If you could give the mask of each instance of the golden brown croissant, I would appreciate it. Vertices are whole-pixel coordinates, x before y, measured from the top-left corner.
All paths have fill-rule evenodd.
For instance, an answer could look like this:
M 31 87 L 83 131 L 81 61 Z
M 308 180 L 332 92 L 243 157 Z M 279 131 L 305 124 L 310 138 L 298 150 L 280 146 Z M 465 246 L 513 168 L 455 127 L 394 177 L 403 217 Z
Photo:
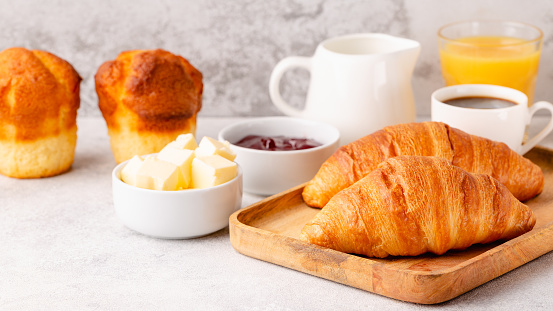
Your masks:
M 533 229 L 536 220 L 533 212 L 510 193 L 507 188 L 489 175 L 469 173 L 439 157 L 401 156 L 389 159 L 360 181 L 336 194 L 311 222 L 305 225 L 300 236 L 301 240 L 343 252 L 364 255 L 371 257 L 402 256 L 414 256 L 428 252 L 442 254 L 451 249 L 464 249 L 475 243 L 487 243 L 501 239 L 511 239 Z
M 507 187 L 517 199 L 524 201 L 537 195 L 543 190 L 544 178 L 543 173 L 539 167 L 510 149 L 504 144 L 469 134 L 440 122 L 424 122 L 395 125 L 387 127 L 372 134 L 339 148 L 322 166 L 314 178 L 307 184 L 302 193 L 304 201 L 310 206 L 321 208 L 339 191 L 351 185 L 368 174 L 376 168 L 378 164 L 389 158 L 402 155 L 429 156 L 437 156 L 451 161 L 453 165 L 458 166 L 469 172 L 487 174 L 497 179 Z

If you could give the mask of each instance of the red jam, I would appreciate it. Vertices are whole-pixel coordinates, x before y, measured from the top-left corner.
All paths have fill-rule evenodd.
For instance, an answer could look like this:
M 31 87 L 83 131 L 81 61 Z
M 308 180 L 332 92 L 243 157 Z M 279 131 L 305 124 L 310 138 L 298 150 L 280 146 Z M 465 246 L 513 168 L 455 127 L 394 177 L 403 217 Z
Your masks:
M 312 148 L 317 147 L 322 145 L 322 144 L 312 139 L 302 138 L 297 138 L 281 136 L 276 136 L 272 137 L 255 135 L 249 135 L 234 144 L 241 147 L 260 150 L 277 151 L 285 151 L 300 150 Z

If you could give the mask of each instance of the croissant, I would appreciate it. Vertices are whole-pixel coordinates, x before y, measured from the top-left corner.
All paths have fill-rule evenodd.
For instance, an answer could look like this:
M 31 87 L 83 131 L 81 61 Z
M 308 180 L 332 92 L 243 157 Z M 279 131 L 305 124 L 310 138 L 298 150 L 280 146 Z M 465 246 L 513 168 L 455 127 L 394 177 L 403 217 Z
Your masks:
M 464 249 L 475 243 L 487 243 L 497 240 L 513 238 L 531 230 L 536 220 L 533 212 L 510 193 L 507 188 L 489 175 L 469 173 L 453 165 L 447 160 L 435 157 L 402 156 L 389 159 L 368 175 L 351 186 L 335 195 L 313 220 L 304 226 L 300 236 L 300 240 L 343 252 L 383 258 L 389 256 L 414 256 L 428 252 L 440 255 L 451 249 Z
M 402 155 L 429 156 L 437 156 L 451 161 L 453 165 L 458 166 L 469 172 L 487 174 L 497 179 L 508 188 L 515 197 L 522 201 L 530 199 L 542 192 L 544 184 L 544 177 L 540 167 L 510 149 L 507 145 L 484 138 L 468 134 L 460 130 L 438 122 L 425 122 L 404 124 L 386 127 L 372 134 L 339 148 L 331 157 L 324 162 L 315 177 L 305 185 L 302 195 L 307 205 L 321 208 L 339 191 L 351 185 L 368 174 L 376 168 L 378 164 L 389 158 Z

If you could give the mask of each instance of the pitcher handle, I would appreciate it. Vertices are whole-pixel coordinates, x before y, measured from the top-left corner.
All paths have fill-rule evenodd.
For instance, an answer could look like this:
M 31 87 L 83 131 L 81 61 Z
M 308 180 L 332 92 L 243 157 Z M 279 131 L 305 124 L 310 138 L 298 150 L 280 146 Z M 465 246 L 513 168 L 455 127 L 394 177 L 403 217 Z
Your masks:
M 292 56 L 283 59 L 276 65 L 272 72 L 269 85 L 269 91 L 270 97 L 274 105 L 285 114 L 291 116 L 295 117 L 299 117 L 303 115 L 303 110 L 300 110 L 291 106 L 285 101 L 283 99 L 280 92 L 280 81 L 282 77 L 286 71 L 295 67 L 303 68 L 311 72 L 311 57 L 306 57 Z
M 553 104 L 545 101 L 535 102 L 530 108 L 529 111 L 529 116 L 526 124 L 530 124 L 532 118 L 535 113 L 539 110 L 543 109 L 547 110 L 551 113 L 551 117 L 547 125 L 536 135 L 530 139 L 522 145 L 520 154 L 525 154 L 536 145 L 544 138 L 553 130 Z

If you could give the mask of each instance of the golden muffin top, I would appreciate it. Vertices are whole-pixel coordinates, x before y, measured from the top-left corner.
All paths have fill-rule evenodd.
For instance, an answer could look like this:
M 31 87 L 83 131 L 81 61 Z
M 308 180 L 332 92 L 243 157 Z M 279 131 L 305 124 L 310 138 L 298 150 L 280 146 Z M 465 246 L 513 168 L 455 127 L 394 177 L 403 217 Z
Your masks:
M 80 103 L 79 91 L 81 78 L 72 66 L 64 60 L 48 52 L 15 47 L 0 52 L 0 139 L 29 140 L 56 135 L 62 130 L 74 127 L 76 123 L 76 116 Z
M 112 128 L 118 128 L 117 118 L 113 116 L 118 107 L 126 108 L 133 112 L 138 117 L 137 130 L 157 131 L 161 132 L 174 130 L 182 127 L 183 122 L 197 114 L 201 108 L 203 87 L 202 74 L 188 62 L 185 58 L 160 49 L 155 50 L 138 50 L 122 52 L 115 60 L 106 62 L 100 66 L 95 76 L 96 89 L 99 99 L 99 106 L 108 125 Z

